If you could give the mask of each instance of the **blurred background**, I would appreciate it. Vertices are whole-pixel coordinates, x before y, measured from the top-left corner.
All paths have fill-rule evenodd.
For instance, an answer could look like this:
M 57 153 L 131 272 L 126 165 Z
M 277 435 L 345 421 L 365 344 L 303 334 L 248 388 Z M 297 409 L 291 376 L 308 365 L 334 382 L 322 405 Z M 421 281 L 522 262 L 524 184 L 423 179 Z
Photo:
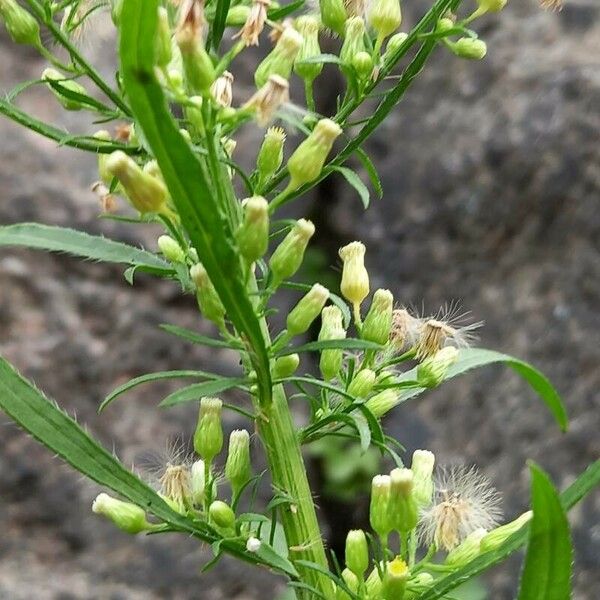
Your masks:
M 381 174 L 385 196 L 364 213 L 356 194 L 344 180 L 331 178 L 294 207 L 294 214 L 313 219 L 318 228 L 304 277 L 337 286 L 338 275 L 337 247 L 356 238 L 366 242 L 373 287 L 390 287 L 398 301 L 434 312 L 447 301 L 460 300 L 475 320 L 486 320 L 480 345 L 527 359 L 547 374 L 563 395 L 572 421 L 569 433 L 561 435 L 545 408 L 522 381 L 503 367 L 473 372 L 393 411 L 385 425 L 408 449 L 431 448 L 441 463 L 477 464 L 503 494 L 506 518 L 514 517 L 529 505 L 527 457 L 544 466 L 561 489 L 600 455 L 600 143 L 600 6 L 596 0 L 567 0 L 561 13 L 543 13 L 535 0 L 513 0 L 500 15 L 482 19 L 475 27 L 488 44 L 488 56 L 481 62 L 460 61 L 441 49 L 366 149 Z M 228 352 L 204 352 L 158 330 L 163 321 L 210 331 L 198 318 L 193 298 L 181 296 L 176 285 L 139 276 L 134 289 L 125 282 L 119 267 L 79 262 L 64 256 L 5 249 L 0 253 L 0 352 L 129 464 L 140 464 L 149 453 L 159 453 L 174 439 L 190 440 L 197 410 L 191 405 L 160 412 L 155 405 L 174 387 L 164 384 L 137 388 L 97 417 L 96 407 L 110 390 L 132 377 L 157 370 L 191 367 L 232 373 L 238 365 Z M 211 551 L 178 536 L 130 537 L 90 513 L 90 504 L 98 489 L 81 479 L 0 415 L 0 598 L 13 600 L 274 599 L 286 591 L 278 579 L 225 558 L 205 576 L 198 573 Z M 89 185 L 97 178 L 95 156 L 64 148 L 0 119 L 0 224 L 30 221 L 71 226 L 154 249 L 157 231 L 98 219 L 99 207 Z M 365 523 L 365 486 L 379 466 L 374 455 L 342 461 L 317 448 L 310 459 L 323 524 L 332 549 L 338 548 L 347 530 Z M 600 495 L 594 494 L 570 513 L 577 552 L 574 598 L 597 599 L 600 586 Z M 34 53 L 14 45 L 1 33 L 0 87 L 4 93 L 19 81 L 38 77 L 44 65 Z M 39 117 L 79 133 L 91 126 L 80 114 L 64 114 L 48 91 L 40 87 L 22 97 L 20 105 Z M 463 598 L 512 599 L 520 560 L 518 556 L 492 572 Z M 86 36 L 85 49 L 109 78 L 114 60 L 114 41 L 100 20 Z M 262 132 L 252 127 L 239 137 L 237 159 L 252 165 Z M 333 105 L 339 81 L 322 75 L 316 86 L 321 106 Z M 234 103 L 243 102 L 250 90 L 243 62 L 237 65 Z M 410 27 L 427 6 L 420 0 L 404 2 L 405 24 Z M 227 429 L 248 425 L 229 414 Z M 263 460 L 255 440 L 256 465 Z

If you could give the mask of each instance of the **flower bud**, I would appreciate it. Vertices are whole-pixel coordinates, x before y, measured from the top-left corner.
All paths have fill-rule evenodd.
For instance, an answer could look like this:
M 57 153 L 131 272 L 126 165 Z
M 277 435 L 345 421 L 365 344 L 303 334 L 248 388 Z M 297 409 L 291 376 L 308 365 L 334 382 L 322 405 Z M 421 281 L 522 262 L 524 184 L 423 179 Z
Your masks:
M 303 43 L 303 38 L 294 28 L 287 28 L 283 33 L 273 49 L 263 60 L 258 66 L 255 72 L 254 78 L 257 88 L 265 85 L 270 75 L 278 75 L 287 80 L 290 76 L 295 59 Z
M 435 580 L 430 573 L 421 571 L 409 580 L 404 600 L 415 600 L 424 592 L 432 586 Z
M 381 598 L 383 583 L 380 576 L 379 572 L 377 568 L 373 568 L 373 569 L 367 578 L 365 584 L 367 595 L 368 600 L 377 600 Z
M 456 547 L 450 550 L 444 562 L 448 566 L 459 568 L 467 564 L 476 558 L 480 553 L 480 545 L 482 538 L 487 534 L 486 530 L 482 528 L 479 528 L 472 532 Z
M 340 52 L 340 58 L 343 64 L 347 66 L 351 65 L 354 58 L 358 53 L 367 51 L 364 39 L 366 34 L 365 22 L 361 16 L 355 16 L 348 19 L 345 25 L 345 31 L 344 40 Z
M 410 469 L 402 468 L 395 468 L 390 472 L 391 485 L 390 502 L 389 500 L 388 513 L 394 530 L 403 533 L 409 532 L 416 527 L 418 519 L 418 508 L 413 493 L 413 473 Z
M 160 6 L 158 9 L 158 18 L 156 35 L 155 54 L 156 65 L 161 68 L 166 68 L 171 61 L 172 57 L 171 28 L 170 28 L 168 12 L 164 7 Z
M 415 450 L 412 457 L 411 469 L 413 473 L 413 494 L 415 501 L 419 507 L 425 507 L 430 505 L 432 501 L 434 487 L 433 482 L 433 472 L 435 461 L 435 457 L 432 452 L 425 450 Z
M 320 0 L 319 4 L 321 20 L 324 26 L 341 36 L 344 35 L 345 24 L 348 17 L 345 6 L 344 0 Z
M 249 6 L 245 5 L 237 5 L 230 8 L 227 14 L 226 21 L 226 27 L 241 27 L 246 21 L 249 15 L 251 10 Z
M 399 32 L 391 36 L 388 41 L 386 45 L 386 49 L 383 57 L 384 61 L 395 55 L 398 50 L 404 43 L 409 35 L 403 32 Z
M 329 298 L 329 291 L 323 286 L 319 284 L 314 284 L 311 289 L 297 304 L 289 313 L 286 322 L 288 334 L 296 336 L 306 332 L 312 323 L 322 311 L 325 304 Z
M 318 338 L 319 341 L 336 340 L 346 339 L 346 332 L 343 326 L 343 316 L 340 309 L 336 306 L 328 306 L 322 310 L 321 317 L 321 327 Z M 323 378 L 327 381 L 336 377 L 341 368 L 343 359 L 343 349 L 323 349 L 321 353 L 319 365 Z
M 300 358 L 298 354 L 294 353 L 280 357 L 275 361 L 272 372 L 273 379 L 277 380 L 286 378 L 294 374 L 300 364 Z
M 210 463 L 221 450 L 223 445 L 223 434 L 221 422 L 222 401 L 216 398 L 205 397 L 200 400 L 200 406 L 198 423 L 193 438 L 194 448 L 197 454 L 201 456 L 206 462 Z
M 224 319 L 226 312 L 221 300 L 204 267 L 199 263 L 190 268 L 190 276 L 196 287 L 196 295 L 199 307 L 204 317 L 214 323 L 220 328 L 224 327 Z
M 456 56 L 463 58 L 475 60 L 480 60 L 484 58 L 487 52 L 487 48 L 486 44 L 483 40 L 470 38 L 471 37 L 464 37 L 449 45 Z
M 92 511 L 97 514 L 102 514 L 111 520 L 117 527 L 130 534 L 136 534 L 149 529 L 151 526 L 146 519 L 145 511 L 140 507 L 132 503 L 119 500 L 110 496 L 106 493 L 102 493 L 97 496 L 92 505 Z
M 252 475 L 249 444 L 249 434 L 247 430 L 234 430 L 230 435 L 228 454 L 225 469 L 225 475 L 231 486 L 234 498 L 238 496 L 244 486 L 250 479 Z
M 188 99 L 188 103 L 184 108 L 185 116 L 189 124 L 194 137 L 203 137 L 205 134 L 205 130 L 202 112 L 202 108 L 203 100 L 201 96 L 193 96 Z
M 246 550 L 251 553 L 255 553 L 258 552 L 262 544 L 261 540 L 255 537 L 249 537 L 246 543 Z
M 422 387 L 433 388 L 439 386 L 445 379 L 449 369 L 458 360 L 458 349 L 452 346 L 448 346 L 438 351 L 432 356 L 424 359 L 417 367 L 417 381 Z
M 227 108 L 231 106 L 233 98 L 233 93 L 232 86 L 234 78 L 232 74 L 228 71 L 224 71 L 222 75 L 215 80 L 211 87 L 211 93 L 216 103 L 222 107 Z
M 355 593 L 359 590 L 360 582 L 356 575 L 349 569 L 345 568 L 341 574 L 343 580 L 350 590 Z M 338 587 L 336 590 L 336 600 L 350 600 L 351 596 L 346 592 L 342 589 Z
M 368 546 L 364 530 L 350 530 L 346 538 L 345 553 L 345 560 L 347 568 L 355 574 L 359 580 L 362 580 L 369 564 L 369 557 Z
M 70 92 L 80 95 L 87 96 L 87 92 L 85 88 L 75 80 L 67 78 L 58 71 L 52 68 L 47 68 L 42 72 L 41 79 L 48 82 L 48 86 L 58 101 L 66 110 L 73 111 L 81 110 L 85 106 L 78 99 L 72 98 L 67 95 Z M 51 84 L 50 82 L 54 83 L 58 88 Z
M 116 151 L 109 155 L 106 164 L 106 170 L 118 179 L 132 204 L 140 213 L 155 212 L 162 212 L 165 208 L 167 190 L 164 184 L 158 179 L 143 171 L 134 160 L 121 151 Z
M 375 372 L 370 369 L 363 369 L 356 373 L 346 391 L 355 398 L 366 398 L 371 391 L 374 385 L 376 377 Z
M 508 0 L 476 0 L 480 14 L 487 12 L 498 12 L 502 10 L 506 5 Z
M 364 321 L 361 333 L 361 337 L 366 340 L 383 345 L 388 342 L 389 337 L 392 325 L 393 295 L 389 290 L 379 289 L 374 294 L 371 306 Z
M 98 171 L 101 181 L 108 186 L 112 183 L 113 177 L 112 173 L 108 172 L 107 166 L 108 154 L 104 153 L 100 153 L 97 155 L 98 165 Z M 104 141 L 111 141 L 111 136 L 109 132 L 105 130 L 100 130 L 95 132 L 93 136 L 96 139 Z
M 378 38 L 382 39 L 391 35 L 400 25 L 402 21 L 401 9 L 399 0 L 374 0 L 370 8 L 368 15 L 368 19 L 370 26 L 374 29 L 377 34 Z
M 390 509 L 389 509 L 391 493 L 391 477 L 388 475 L 377 475 L 372 479 L 370 506 L 370 511 L 369 515 L 371 527 L 382 539 L 386 539 L 392 529 L 392 523 L 390 517 Z
M 286 79 L 276 74 L 272 74 L 261 88 L 257 90 L 249 100 L 244 104 L 242 108 L 255 113 L 257 122 L 261 126 L 267 125 L 273 118 L 278 109 L 289 100 L 289 84 Z
M 374 396 L 368 399 L 365 405 L 372 413 L 376 418 L 380 418 L 388 412 L 398 404 L 398 393 L 391 388 L 389 389 L 385 389 Z
M 185 253 L 178 243 L 174 239 L 167 235 L 163 235 L 158 238 L 157 242 L 159 249 L 168 261 L 174 263 L 185 263 Z
M 245 258 L 248 263 L 253 263 L 264 255 L 267 251 L 269 239 L 269 226 L 268 203 L 262 196 L 254 196 L 243 201 L 244 215 L 244 220 L 237 232 L 236 236 L 240 253 Z
M 230 529 L 234 527 L 235 523 L 235 514 L 228 504 L 219 500 L 214 500 L 209 507 L 209 516 L 211 521 L 218 527 L 222 529 Z
M 406 589 L 407 582 L 410 576 L 410 573 L 406 564 L 402 559 L 396 557 L 393 561 L 389 562 L 385 571 L 382 589 L 382 600 L 402 600 Z
M 315 230 L 314 226 L 312 222 L 304 219 L 300 219 L 295 224 L 291 230 L 273 253 L 269 262 L 270 269 L 272 273 L 275 286 L 278 286 L 282 281 L 291 277 L 295 274 L 301 265 L 308 242 L 313 235 Z
M 368 79 L 371 75 L 373 71 L 373 61 L 371 56 L 368 52 L 364 51 L 360 51 L 353 57 L 351 63 L 353 68 L 354 68 L 359 79 L 364 80 Z
M 206 50 L 202 41 L 195 31 L 193 27 L 184 27 L 179 29 L 175 35 L 176 42 L 180 50 L 187 84 L 189 89 L 192 94 L 196 94 L 207 95 L 216 76 L 215 69 L 211 59 Z
M 37 47 L 41 45 L 39 24 L 35 18 L 24 8 L 17 3 L 16 0 L 0 0 L 0 16 L 10 36 L 15 43 L 29 45 Z
M 354 305 L 360 305 L 369 293 L 369 276 L 364 264 L 364 260 L 366 249 L 364 245 L 360 242 L 355 241 L 339 249 L 339 255 L 343 262 L 343 266 L 341 286 L 341 291 L 344 297 Z
M 317 178 L 321 172 L 326 159 L 331 150 L 334 142 L 342 132 L 342 128 L 336 123 L 329 119 L 321 119 L 309 135 L 296 149 L 288 161 L 287 165 L 290 176 L 290 181 L 287 188 L 288 193 Z
M 527 511 L 511 522 L 496 528 L 489 532 L 482 538 L 480 547 L 482 552 L 486 552 L 495 550 L 507 540 L 510 536 L 518 531 L 531 520 L 533 515 L 532 511 Z
M 303 80 L 311 82 L 320 74 L 323 68 L 323 63 L 302 63 L 303 60 L 309 59 L 317 56 L 321 54 L 318 37 L 319 31 L 319 23 L 316 18 L 308 15 L 305 15 L 298 18 L 296 22 L 296 28 L 303 38 L 303 43 L 296 57 L 294 65 L 294 70 Z
M 199 459 L 192 464 L 191 468 L 190 487 L 191 497 L 193 504 L 197 506 L 202 504 L 204 500 L 206 482 L 205 463 L 203 460 Z
M 285 131 L 279 127 L 270 127 L 267 130 L 257 158 L 257 169 L 259 177 L 259 186 L 266 184 L 280 167 L 283 161 L 283 147 L 286 137 Z

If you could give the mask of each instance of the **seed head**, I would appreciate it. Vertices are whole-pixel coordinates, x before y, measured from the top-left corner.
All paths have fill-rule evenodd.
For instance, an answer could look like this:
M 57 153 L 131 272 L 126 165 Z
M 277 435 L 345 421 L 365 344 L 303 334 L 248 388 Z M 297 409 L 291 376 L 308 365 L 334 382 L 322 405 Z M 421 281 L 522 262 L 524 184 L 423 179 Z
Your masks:
M 185 464 L 167 464 L 164 473 L 160 479 L 161 489 L 161 494 L 171 501 L 177 508 L 180 512 L 184 512 L 186 508 L 191 502 L 191 478 L 189 466 Z
M 399 352 L 405 351 L 415 346 L 418 341 L 421 334 L 422 323 L 419 318 L 412 315 L 404 308 L 393 310 L 392 319 L 392 326 L 390 336 L 390 341 L 393 347 Z
M 259 37 L 263 30 L 267 17 L 267 11 L 271 4 L 270 0 L 253 0 L 251 8 L 245 23 L 239 33 L 234 36 L 234 38 L 240 37 L 246 46 L 259 45 Z
M 254 94 L 244 105 L 243 108 L 255 112 L 258 124 L 263 127 L 267 125 L 273 118 L 278 109 L 289 100 L 289 84 L 286 79 L 276 74 L 269 76 L 267 82 L 259 89 Z

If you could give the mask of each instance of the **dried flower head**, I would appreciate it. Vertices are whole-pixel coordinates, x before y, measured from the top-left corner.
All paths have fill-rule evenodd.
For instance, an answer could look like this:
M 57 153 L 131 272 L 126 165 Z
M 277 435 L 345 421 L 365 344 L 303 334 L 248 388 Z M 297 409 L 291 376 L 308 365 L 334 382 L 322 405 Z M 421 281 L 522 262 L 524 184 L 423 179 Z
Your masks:
M 252 5 L 247 19 L 242 29 L 233 38 L 240 37 L 246 46 L 259 45 L 259 37 L 263 30 L 267 17 L 267 11 L 271 4 L 270 0 L 253 0 Z
M 102 181 L 98 181 L 91 185 L 92 192 L 100 199 L 101 208 L 103 213 L 111 213 L 115 212 L 118 206 L 116 198 L 113 194 L 111 194 L 109 189 Z
M 418 341 L 421 333 L 422 325 L 422 321 L 418 317 L 414 316 L 405 308 L 394 309 L 392 316 L 392 327 L 390 335 L 390 342 L 394 349 L 399 352 L 407 350 L 414 347 Z
M 255 111 L 257 121 L 260 126 L 266 126 L 273 118 L 278 109 L 289 100 L 289 84 L 287 80 L 278 75 L 270 75 L 266 84 L 261 87 L 244 105 L 243 108 Z
M 366 10 L 366 5 L 365 0 L 344 0 L 344 2 L 348 16 L 353 17 L 351 16 L 364 17 Z
M 563 5 L 562 0 L 540 0 L 540 5 L 542 9 L 547 10 L 558 11 L 562 10 Z
M 224 71 L 222 75 L 217 78 L 211 87 L 212 96 L 219 105 L 227 108 L 231 106 L 233 98 L 232 86 L 234 78 L 232 74 L 228 71 Z
M 282 20 L 284 21 L 277 22 L 273 22 L 271 30 L 268 37 L 271 43 L 276 44 L 282 35 L 285 30 L 290 28 L 294 26 L 294 22 L 292 18 L 288 17 Z
M 483 476 L 474 468 L 455 467 L 440 472 L 436 478 L 434 492 L 434 503 L 421 514 L 419 526 L 421 539 L 428 545 L 435 544 L 439 549 L 450 550 L 455 547 L 474 531 L 481 528 L 489 531 L 497 524 L 501 516 L 500 504 L 501 498 L 487 478 Z
M 167 464 L 164 472 L 160 480 L 161 486 L 161 493 L 175 504 L 180 511 L 184 511 L 187 506 L 191 503 L 192 496 L 191 491 L 191 477 L 189 464 Z
M 202 29 L 206 22 L 204 14 L 204 0 L 183 0 L 179 7 L 178 17 L 176 29 L 177 33 L 185 32 L 190 38 L 196 38 L 200 37 Z

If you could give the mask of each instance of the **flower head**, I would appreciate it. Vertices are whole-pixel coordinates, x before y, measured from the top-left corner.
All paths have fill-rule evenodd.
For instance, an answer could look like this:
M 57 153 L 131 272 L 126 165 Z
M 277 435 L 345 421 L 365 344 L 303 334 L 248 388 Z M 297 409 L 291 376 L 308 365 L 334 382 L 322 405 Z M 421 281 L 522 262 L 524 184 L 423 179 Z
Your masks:
M 259 89 L 254 94 L 245 104 L 243 108 L 251 110 L 255 112 L 257 121 L 260 126 L 266 126 L 272 119 L 279 108 L 289 100 L 289 84 L 287 80 L 277 74 L 269 75 L 267 82 Z
M 263 30 L 267 17 L 267 11 L 271 3 L 270 0 L 253 0 L 251 8 L 246 21 L 241 30 L 233 38 L 240 37 L 246 46 L 259 45 L 259 37 Z
M 449 551 L 454 548 L 473 532 L 479 529 L 490 530 L 497 524 L 501 516 L 500 503 L 500 496 L 490 483 L 487 478 L 478 473 L 475 468 L 454 467 L 440 472 L 436 479 L 433 504 L 422 513 L 419 526 L 421 538 L 428 545 L 434 544 L 439 548 Z

